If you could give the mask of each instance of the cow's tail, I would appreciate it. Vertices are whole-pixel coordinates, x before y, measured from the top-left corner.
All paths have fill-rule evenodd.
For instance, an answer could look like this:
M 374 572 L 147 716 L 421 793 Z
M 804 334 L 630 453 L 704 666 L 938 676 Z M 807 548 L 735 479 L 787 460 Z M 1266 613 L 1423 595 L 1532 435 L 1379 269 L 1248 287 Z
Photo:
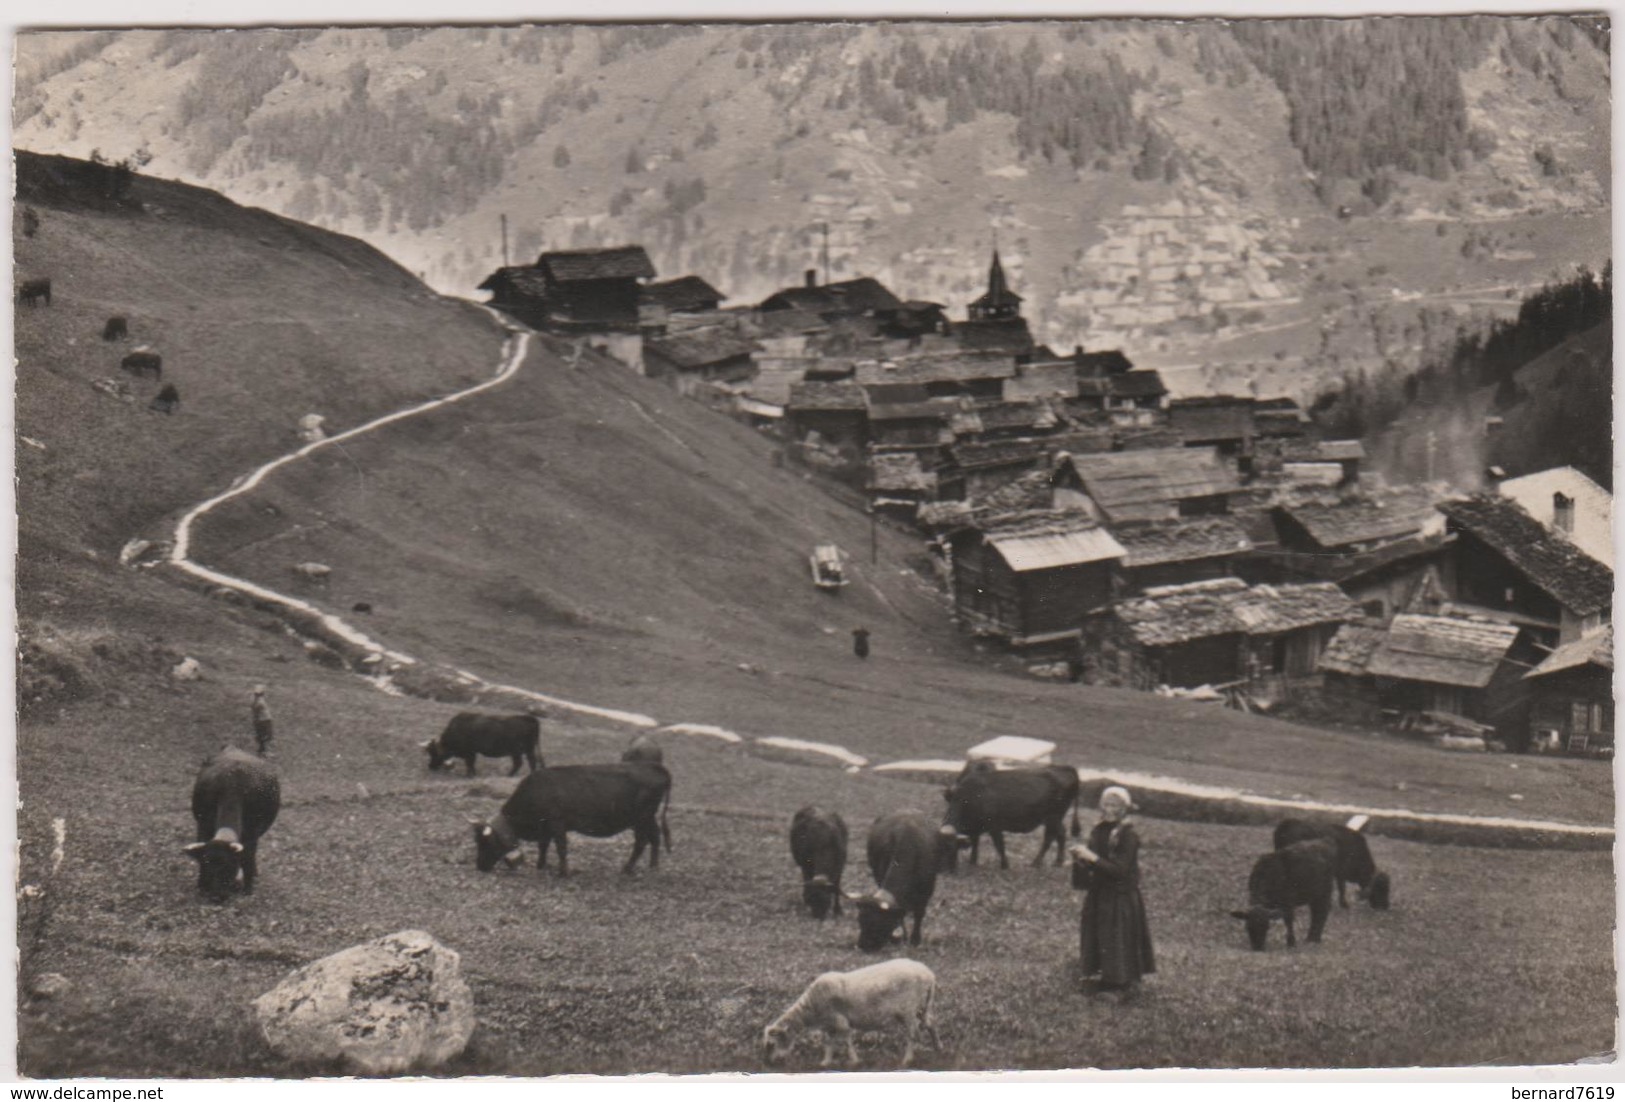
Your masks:
M 671 791 L 671 785 L 668 780 L 661 810 L 661 833 L 664 840 L 665 848 L 668 855 L 672 852 L 671 837 L 667 820 L 667 810 L 669 806 Z
M 1081 782 L 1075 789 L 1074 795 L 1072 821 L 1071 822 L 1071 837 L 1076 838 L 1081 837 L 1081 828 L 1079 814 L 1079 801 L 1081 798 Z

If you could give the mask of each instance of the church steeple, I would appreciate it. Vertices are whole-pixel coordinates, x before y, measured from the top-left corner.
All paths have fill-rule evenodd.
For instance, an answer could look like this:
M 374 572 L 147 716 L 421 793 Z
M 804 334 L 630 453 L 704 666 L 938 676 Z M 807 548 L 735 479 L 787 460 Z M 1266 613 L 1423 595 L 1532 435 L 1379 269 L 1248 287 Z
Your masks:
M 1013 292 L 1009 287 L 998 252 L 995 247 L 990 267 L 987 292 L 968 306 L 969 317 L 971 321 L 1020 317 L 1020 305 L 1022 297 Z

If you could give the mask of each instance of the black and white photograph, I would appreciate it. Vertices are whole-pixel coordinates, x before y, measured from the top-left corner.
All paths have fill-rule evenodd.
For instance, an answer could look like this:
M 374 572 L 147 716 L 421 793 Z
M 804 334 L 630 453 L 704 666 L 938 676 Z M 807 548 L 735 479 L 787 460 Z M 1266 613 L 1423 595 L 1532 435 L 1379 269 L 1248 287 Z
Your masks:
M 31 10 L 12 31 L 16 1076 L 27 1081 L 779 1075 L 1167 1070 L 1587 1069 L 1616 1076 L 1611 15 L 1605 11 L 1383 15 L 822 17 L 527 17 L 170 23 L 132 5 L 112 23 Z

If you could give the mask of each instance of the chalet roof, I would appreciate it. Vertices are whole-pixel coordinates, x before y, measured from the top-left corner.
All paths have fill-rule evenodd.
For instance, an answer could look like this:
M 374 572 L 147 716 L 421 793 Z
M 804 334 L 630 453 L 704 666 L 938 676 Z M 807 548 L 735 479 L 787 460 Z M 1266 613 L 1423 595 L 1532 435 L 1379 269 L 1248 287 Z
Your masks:
M 1259 437 L 1301 437 L 1309 431 L 1310 417 L 1294 403 L 1292 408 L 1263 408 L 1261 404 L 1254 407 L 1253 418 Z M 1279 401 L 1290 401 L 1288 398 Z
M 921 465 L 919 456 L 913 452 L 883 452 L 871 455 L 869 484 L 872 489 L 889 492 L 910 491 L 934 492 L 938 486 L 936 473 L 925 471 Z
M 1028 364 L 1017 367 L 1013 377 L 1005 380 L 1003 389 L 1006 399 L 1045 397 L 1069 398 L 1078 395 L 1078 380 L 1075 365 L 1069 362 L 1046 364 Z
M 697 369 L 748 356 L 757 348 L 755 342 L 741 336 L 726 327 L 714 326 L 681 331 L 645 341 L 647 349 L 684 369 Z
M 1338 440 L 1336 441 L 1311 441 L 1310 450 L 1313 458 L 1321 461 L 1336 462 L 1364 460 L 1367 456 L 1360 440 Z
M 506 281 L 510 282 L 520 273 L 534 270 L 526 266 L 505 266 L 499 268 L 488 276 L 478 285 L 477 290 L 495 290 L 500 283 Z
M 1182 521 L 1121 526 L 1114 533 L 1127 552 L 1125 567 L 1133 568 L 1179 562 L 1185 562 L 1245 552 L 1252 549 L 1253 543 L 1235 521 L 1227 517 L 1209 517 Z
M 1226 634 L 1275 635 L 1313 626 L 1343 622 L 1357 614 L 1353 602 L 1337 587 L 1329 583 L 1248 586 L 1237 578 L 1224 579 L 1148 589 L 1143 597 L 1118 602 L 1111 611 L 1143 646 L 1164 646 Z
M 1162 511 L 1153 507 L 1186 499 L 1231 493 L 1241 489 L 1235 474 L 1213 449 L 1187 448 L 1168 448 L 1109 453 L 1069 455 L 1068 460 L 1089 495 L 1115 523 L 1139 519 L 1155 519 Z
M 1029 463 L 1046 458 L 1056 446 L 1053 438 L 1037 437 L 1024 437 L 1012 439 L 957 443 L 951 447 L 950 452 L 956 466 L 962 470 L 984 469 Z
M 871 276 L 814 286 L 794 286 L 777 291 L 762 303 L 762 309 L 767 312 L 784 309 L 798 309 L 818 315 L 865 314 L 893 312 L 901 308 L 901 300 Z
M 1149 369 L 1131 371 L 1110 377 L 1109 392 L 1112 397 L 1135 399 L 1140 398 L 1160 397 L 1168 393 L 1167 389 L 1157 371 Z
M 1587 665 L 1593 665 L 1612 671 L 1614 667 L 1612 645 L 1612 627 L 1560 646 L 1532 670 L 1525 674 L 1526 678 L 1539 677 Z
M 996 318 L 956 322 L 951 325 L 951 334 L 966 351 L 995 351 L 1013 354 L 1026 354 L 1032 350 L 1034 343 L 1027 321 L 1022 317 Z
M 1372 655 L 1386 636 L 1386 626 L 1370 621 L 1357 621 L 1342 625 L 1327 646 L 1318 663 L 1317 669 L 1353 676 L 1365 676 Z
M 963 353 L 914 357 L 892 361 L 860 363 L 856 366 L 855 377 L 860 384 L 951 382 L 1006 379 L 1016 375 L 1016 365 L 1010 357 L 969 355 Z
M 971 303 L 971 308 L 994 308 L 1008 306 L 1019 306 L 1023 298 L 1010 290 L 999 256 L 995 249 L 990 266 L 988 291 Z
M 908 382 L 895 382 L 863 384 L 860 380 L 855 380 L 867 397 L 871 405 L 924 402 L 930 398 L 923 384 Z
M 1074 360 L 1079 369 L 1080 376 L 1091 377 L 1104 377 L 1126 373 L 1133 369 L 1133 364 L 1119 349 L 1094 352 L 1086 352 L 1075 355 Z
M 791 384 L 786 408 L 794 410 L 844 410 L 861 411 L 867 409 L 867 398 L 863 389 L 850 381 L 807 381 Z
M 1124 451 L 1181 448 L 1183 444 L 1183 438 L 1169 426 L 1161 425 L 1151 426 L 1127 426 L 1114 430 L 1117 447 Z
M 548 288 L 546 277 L 539 269 L 527 266 L 510 266 L 500 268 L 479 285 L 478 290 L 498 291 L 505 284 L 511 291 L 522 295 L 540 298 L 546 295 Z
M 642 290 L 643 300 L 657 304 L 673 311 L 696 310 L 713 307 L 727 297 L 703 279 L 694 275 L 687 275 L 676 279 L 645 285 Z
M 964 527 L 972 516 L 973 508 L 969 503 L 962 501 L 935 501 L 922 503 L 917 510 L 916 519 L 920 525 L 929 529 Z
M 604 279 L 653 279 L 656 272 L 643 246 L 631 245 L 611 248 L 549 252 L 541 254 L 535 266 L 555 282 L 567 282 Z
M 1486 687 L 1520 631 L 1513 625 L 1420 614 L 1402 614 L 1395 616 L 1366 666 L 1367 673 L 1391 678 L 1473 688 Z
M 1496 551 L 1538 588 L 1575 614 L 1586 615 L 1608 606 L 1612 599 L 1612 571 L 1567 541 L 1551 533 L 1513 500 L 1493 495 L 1477 495 L 1470 498 L 1445 502 L 1438 507 L 1454 525 L 1472 534 Z
M 1437 514 L 1434 505 L 1425 494 L 1407 493 L 1380 500 L 1362 500 L 1333 504 L 1309 503 L 1280 507 L 1285 514 L 1304 528 L 1319 546 L 1329 550 L 1358 544 L 1418 535 Z
M 766 336 L 783 336 L 815 333 L 828 331 L 828 323 L 815 312 L 801 309 L 760 310 L 752 318 L 752 323 Z
M 1228 396 L 1210 396 L 1194 398 L 1175 399 L 1168 404 L 1169 421 L 1187 442 L 1197 444 L 1244 439 L 1254 426 L 1252 398 Z
M 1555 526 L 1554 494 L 1561 493 L 1573 501 L 1573 527 L 1567 538 L 1583 551 L 1604 565 L 1611 567 L 1614 561 L 1612 533 L 1612 498 L 1610 493 L 1576 468 L 1563 466 L 1500 482 L 1497 488 L 1501 495 L 1515 501 L 1535 519 L 1550 529 Z
M 976 498 L 976 508 L 989 514 L 1049 509 L 1051 500 L 1051 472 L 1046 466 L 1026 473 L 986 494 Z
M 1050 510 L 1036 510 L 991 518 L 979 525 L 985 539 L 1016 573 L 1120 559 L 1125 551 L 1110 534 L 1085 514 Z

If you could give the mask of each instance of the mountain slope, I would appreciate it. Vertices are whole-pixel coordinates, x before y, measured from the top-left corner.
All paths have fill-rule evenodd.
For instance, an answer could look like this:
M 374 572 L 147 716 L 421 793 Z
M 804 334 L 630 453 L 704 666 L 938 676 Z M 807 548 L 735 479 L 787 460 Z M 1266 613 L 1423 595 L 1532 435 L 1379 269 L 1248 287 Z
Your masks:
M 1306 360 L 1325 314 L 1365 315 L 1341 300 L 1343 281 L 1424 253 L 1445 260 L 1404 291 L 1431 293 L 1493 277 L 1528 287 L 1575 258 L 1602 264 L 1609 99 L 1606 51 L 1572 20 L 1556 18 L 1273 23 L 1094 21 L 1088 23 L 578 26 L 30 34 L 19 39 L 18 136 L 41 147 L 122 157 L 144 144 L 155 167 L 374 241 L 437 286 L 463 293 L 503 261 L 498 215 L 508 215 L 511 259 L 554 248 L 640 240 L 666 276 L 699 271 L 739 302 L 755 301 L 818 263 L 821 224 L 830 226 L 831 275 L 876 274 L 909 296 L 960 305 L 975 295 L 995 237 L 1041 336 L 1056 346 L 1130 341 L 1138 352 L 1271 363 L 1276 351 Z M 1492 273 L 1431 240 L 1438 218 L 1492 224 L 1511 237 Z M 1214 338 L 1287 321 L 1303 327 L 1285 339 L 1214 356 Z M 1342 204 L 1374 218 L 1394 240 L 1374 249 L 1361 225 L 1327 217 Z M 1524 241 L 1520 218 L 1572 215 L 1563 233 Z M 1437 89 L 1390 110 L 1419 72 Z

